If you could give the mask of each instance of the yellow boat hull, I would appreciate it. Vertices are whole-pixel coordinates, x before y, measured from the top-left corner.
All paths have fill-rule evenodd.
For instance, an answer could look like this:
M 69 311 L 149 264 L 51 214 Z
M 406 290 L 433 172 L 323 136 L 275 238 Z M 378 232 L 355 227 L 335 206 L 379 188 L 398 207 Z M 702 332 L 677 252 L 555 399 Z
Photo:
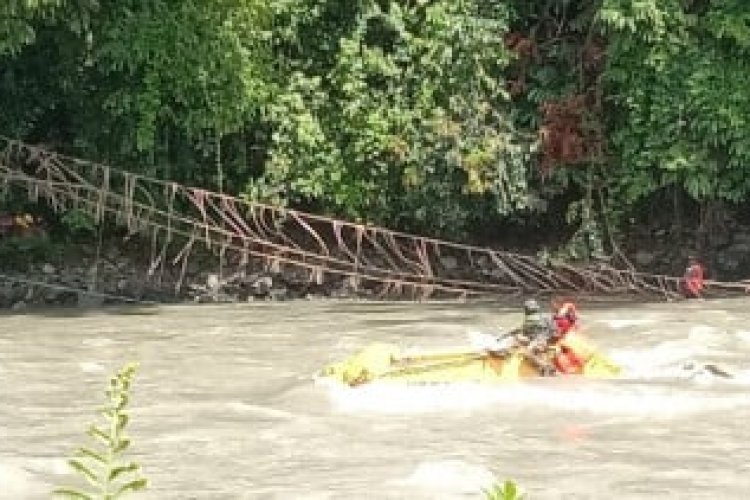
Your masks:
M 518 351 L 501 354 L 485 352 L 459 352 L 427 353 L 415 355 L 405 355 L 393 344 L 373 344 L 346 360 L 325 366 L 317 376 L 337 381 L 346 385 L 355 386 L 375 381 L 394 381 L 408 383 L 440 383 L 463 382 L 492 383 L 543 376 L 541 372 L 526 353 Z M 602 355 L 592 350 L 588 350 L 580 375 L 592 378 L 608 378 L 617 376 L 620 372 L 620 368 Z

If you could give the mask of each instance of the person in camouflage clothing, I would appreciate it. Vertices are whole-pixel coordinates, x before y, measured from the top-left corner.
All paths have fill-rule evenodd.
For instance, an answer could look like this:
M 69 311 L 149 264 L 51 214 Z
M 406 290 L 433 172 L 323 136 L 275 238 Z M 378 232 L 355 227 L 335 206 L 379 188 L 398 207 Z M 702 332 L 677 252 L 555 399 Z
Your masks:
M 554 343 L 557 331 L 555 324 L 550 314 L 544 314 L 541 309 L 538 303 L 535 299 L 529 299 L 524 302 L 524 319 L 523 324 L 516 334 L 516 341 L 518 345 L 523 346 L 527 348 L 526 357 L 535 364 L 536 368 L 544 375 L 553 375 L 557 372 L 554 364 L 544 358 L 545 353 L 548 347 Z

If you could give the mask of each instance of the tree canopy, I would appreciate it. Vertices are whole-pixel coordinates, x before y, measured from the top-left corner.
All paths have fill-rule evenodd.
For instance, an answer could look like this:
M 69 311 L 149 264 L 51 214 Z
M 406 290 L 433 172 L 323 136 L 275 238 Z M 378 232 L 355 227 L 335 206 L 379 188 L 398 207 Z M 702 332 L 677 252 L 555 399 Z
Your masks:
M 750 190 L 750 94 L 743 79 L 750 69 L 750 4 L 742 0 L 554 0 L 542 3 L 519 0 L 106 0 L 6 0 L 0 8 L 0 133 L 152 175 L 370 223 L 438 235 L 465 237 L 502 222 L 530 220 L 563 203 L 579 237 L 602 240 L 607 224 L 611 233 L 638 205 L 668 187 L 699 203 L 744 203 Z

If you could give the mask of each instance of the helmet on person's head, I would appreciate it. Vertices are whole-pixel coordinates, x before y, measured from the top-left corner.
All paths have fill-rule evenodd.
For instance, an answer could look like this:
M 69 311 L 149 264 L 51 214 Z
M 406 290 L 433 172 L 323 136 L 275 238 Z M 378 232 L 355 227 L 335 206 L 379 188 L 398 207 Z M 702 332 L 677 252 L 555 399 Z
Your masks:
M 538 302 L 534 299 L 529 299 L 525 301 L 523 305 L 525 314 L 526 313 L 533 313 L 538 312 L 540 311 L 540 307 Z

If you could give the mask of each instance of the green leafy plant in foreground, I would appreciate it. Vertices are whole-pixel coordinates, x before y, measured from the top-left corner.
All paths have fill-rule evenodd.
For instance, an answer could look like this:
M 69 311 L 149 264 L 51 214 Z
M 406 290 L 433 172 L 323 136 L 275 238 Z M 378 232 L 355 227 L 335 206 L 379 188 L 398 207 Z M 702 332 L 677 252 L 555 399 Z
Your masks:
M 86 432 L 99 445 L 94 448 L 82 447 L 77 450 L 74 457 L 68 461 L 69 465 L 87 481 L 94 490 L 87 492 L 72 488 L 59 488 L 53 492 L 57 495 L 68 499 L 89 500 L 99 499 L 106 500 L 113 500 L 121 497 L 127 493 L 142 490 L 147 487 L 147 479 L 141 476 L 141 467 L 137 462 L 124 460 L 123 456 L 130 445 L 130 440 L 125 433 L 129 421 L 128 408 L 131 383 L 137 368 L 136 364 L 128 364 L 112 377 L 107 391 L 108 405 L 99 410 L 106 423 L 102 426 L 92 424 Z
M 490 489 L 485 491 L 485 496 L 486 500 L 524 500 L 526 497 L 520 491 L 516 483 L 510 480 L 506 480 L 502 485 L 496 484 Z

